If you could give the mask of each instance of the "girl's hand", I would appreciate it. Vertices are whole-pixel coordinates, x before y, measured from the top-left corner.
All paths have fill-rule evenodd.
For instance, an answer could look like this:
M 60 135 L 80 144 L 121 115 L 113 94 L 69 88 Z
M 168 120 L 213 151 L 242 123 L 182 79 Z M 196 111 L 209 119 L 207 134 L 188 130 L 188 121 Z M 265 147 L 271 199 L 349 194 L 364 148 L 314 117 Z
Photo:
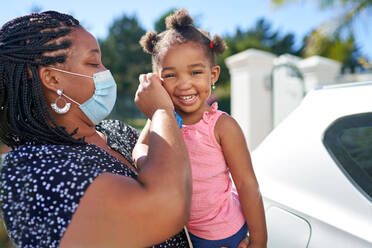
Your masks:
M 161 80 L 158 75 L 151 73 L 146 74 L 141 74 L 139 78 L 140 82 L 137 90 L 135 98 L 135 102 L 139 109 L 140 109 L 150 120 L 157 109 L 162 109 L 173 112 L 174 111 L 174 107 L 170 97 L 164 88 L 163 88 Z
M 249 239 L 247 235 L 243 240 L 239 243 L 238 248 L 249 248 L 251 247 L 247 245 L 249 245 Z

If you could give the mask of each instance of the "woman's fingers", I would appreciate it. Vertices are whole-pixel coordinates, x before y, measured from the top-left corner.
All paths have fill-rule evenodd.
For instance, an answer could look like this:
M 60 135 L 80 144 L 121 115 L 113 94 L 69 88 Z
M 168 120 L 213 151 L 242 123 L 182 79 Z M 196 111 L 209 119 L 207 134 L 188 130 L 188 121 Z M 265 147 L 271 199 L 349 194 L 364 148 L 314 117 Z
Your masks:
M 158 109 L 173 110 L 173 104 L 168 94 L 162 85 L 161 78 L 160 80 L 159 76 L 153 73 L 146 74 L 142 74 L 138 77 L 140 82 L 136 93 L 135 100 L 136 104 L 139 108 L 150 120 L 154 112 Z

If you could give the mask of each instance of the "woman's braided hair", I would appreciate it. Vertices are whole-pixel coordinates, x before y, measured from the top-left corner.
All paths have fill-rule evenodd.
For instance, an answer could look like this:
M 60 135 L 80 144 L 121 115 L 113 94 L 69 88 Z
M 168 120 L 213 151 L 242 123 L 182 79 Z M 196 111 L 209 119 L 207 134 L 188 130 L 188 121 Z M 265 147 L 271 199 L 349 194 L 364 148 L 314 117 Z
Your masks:
M 58 126 L 49 111 L 42 89 L 38 71 L 39 67 L 60 63 L 64 63 L 67 57 L 68 48 L 72 45 L 67 35 L 72 31 L 80 27 L 79 21 L 69 15 L 60 13 L 53 11 L 47 11 L 40 13 L 34 13 L 14 19 L 4 24 L 0 31 L 0 140 L 5 144 L 12 147 L 16 147 L 23 144 L 28 141 L 36 140 L 42 143 L 64 144 L 69 143 L 82 143 L 83 139 L 74 139 L 73 136 L 77 130 L 70 134 L 62 127 Z
M 140 40 L 140 44 L 145 52 L 152 55 L 153 72 L 157 72 L 158 66 L 162 57 L 163 53 L 169 49 L 169 47 L 175 44 L 182 44 L 191 41 L 200 44 L 204 51 L 212 66 L 216 65 L 216 56 L 223 54 L 227 47 L 223 39 L 219 36 L 215 35 L 211 38 L 209 33 L 207 31 L 196 28 L 193 24 L 193 19 L 185 9 L 180 9 L 175 11 L 169 16 L 166 19 L 166 30 L 158 34 L 154 31 L 147 32 Z

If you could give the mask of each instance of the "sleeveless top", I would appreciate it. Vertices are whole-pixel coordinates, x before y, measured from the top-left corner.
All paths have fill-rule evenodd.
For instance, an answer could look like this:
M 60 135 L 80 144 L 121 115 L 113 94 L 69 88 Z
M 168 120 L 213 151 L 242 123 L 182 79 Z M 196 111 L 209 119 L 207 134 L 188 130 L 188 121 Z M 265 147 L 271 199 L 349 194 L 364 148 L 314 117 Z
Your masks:
M 58 247 L 59 244 L 84 193 L 97 176 L 105 172 L 122 175 L 136 179 L 138 175 L 104 150 L 92 144 L 66 145 L 43 144 L 33 141 L 19 147 L 8 153 L 0 173 L 0 192 L 1 214 L 10 237 L 17 247 Z M 138 131 L 120 121 L 106 120 L 97 125 L 96 129 L 104 133 L 107 138 L 107 144 L 122 155 L 133 165 L 131 154 L 138 137 Z M 179 234 L 159 245 L 152 247 L 188 247 L 186 236 L 183 229 Z
M 193 186 L 190 220 L 187 226 L 188 230 L 193 234 L 201 238 L 212 240 L 224 239 L 233 235 L 242 227 L 245 221 L 241 208 L 237 193 L 233 189 L 229 169 L 226 163 L 221 146 L 216 140 L 214 132 L 215 124 L 220 116 L 227 113 L 218 110 L 217 102 L 212 104 L 209 112 L 204 112 L 202 119 L 198 123 L 191 125 L 182 125 L 182 132 L 188 151 L 191 163 Z

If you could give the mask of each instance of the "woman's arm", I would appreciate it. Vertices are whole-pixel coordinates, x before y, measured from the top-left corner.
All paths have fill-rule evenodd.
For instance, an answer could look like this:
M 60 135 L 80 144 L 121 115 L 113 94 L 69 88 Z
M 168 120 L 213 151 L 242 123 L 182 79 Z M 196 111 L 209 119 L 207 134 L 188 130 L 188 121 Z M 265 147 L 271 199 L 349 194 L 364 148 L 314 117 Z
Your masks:
M 173 106 L 168 95 L 161 85 L 160 80 L 155 76 L 150 76 L 149 80 L 141 83 L 137 92 L 136 101 L 137 106 L 150 118 L 148 141 L 148 155 L 136 180 L 123 176 L 105 173 L 97 177 L 85 192 L 60 244 L 61 247 L 146 247 L 163 241 L 180 231 L 188 219 L 191 196 L 191 173 L 185 145 L 173 113 Z
M 267 239 L 267 234 L 264 210 L 258 183 L 255 176 L 252 165 L 250 156 L 244 136 L 238 123 L 231 117 L 223 114 L 218 120 L 215 127 L 215 132 L 217 140 L 220 142 L 226 161 L 228 165 L 238 192 L 240 201 L 250 234 L 250 243 L 248 247 L 266 247 Z

